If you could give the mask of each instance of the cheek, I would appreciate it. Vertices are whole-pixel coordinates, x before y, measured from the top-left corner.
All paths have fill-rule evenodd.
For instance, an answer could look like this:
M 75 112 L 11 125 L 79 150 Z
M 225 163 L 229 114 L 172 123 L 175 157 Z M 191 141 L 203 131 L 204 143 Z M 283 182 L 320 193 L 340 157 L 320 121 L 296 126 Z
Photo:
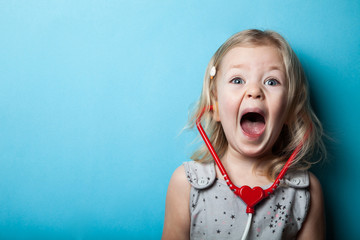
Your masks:
M 220 98 L 218 100 L 219 114 L 221 118 L 222 116 L 227 116 L 227 117 L 235 114 L 236 115 L 239 108 L 239 101 L 228 95 L 227 96 L 223 96 Z
M 222 99 L 221 103 L 219 100 L 219 120 L 228 138 L 228 134 L 234 130 L 238 124 L 239 105 L 238 102 L 231 100 L 233 99 L 228 98 L 226 99 Z

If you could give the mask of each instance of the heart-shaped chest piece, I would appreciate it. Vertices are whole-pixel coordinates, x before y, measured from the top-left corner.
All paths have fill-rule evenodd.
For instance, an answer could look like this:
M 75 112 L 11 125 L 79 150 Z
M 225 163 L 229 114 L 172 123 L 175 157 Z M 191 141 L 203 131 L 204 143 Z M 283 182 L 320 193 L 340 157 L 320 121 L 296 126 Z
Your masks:
M 235 192 L 247 205 L 248 208 L 252 208 L 264 198 L 265 198 L 265 194 L 264 190 L 260 187 L 257 187 L 251 188 L 248 186 L 242 186 L 239 190 Z

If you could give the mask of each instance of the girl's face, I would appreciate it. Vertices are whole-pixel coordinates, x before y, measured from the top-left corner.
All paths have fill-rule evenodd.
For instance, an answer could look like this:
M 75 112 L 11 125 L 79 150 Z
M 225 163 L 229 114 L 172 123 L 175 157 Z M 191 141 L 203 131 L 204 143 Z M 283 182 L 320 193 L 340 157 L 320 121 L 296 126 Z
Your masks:
M 279 135 L 284 124 L 285 117 L 288 83 L 286 78 L 285 69 L 282 58 L 279 52 L 275 47 L 269 46 L 259 46 L 255 47 L 235 47 L 228 52 L 224 57 L 219 68 L 216 86 L 217 94 L 218 110 L 215 116 L 216 120 L 220 121 L 224 130 L 229 145 L 227 150 L 237 153 L 241 157 L 251 158 L 268 156 L 272 154 L 271 150 Z

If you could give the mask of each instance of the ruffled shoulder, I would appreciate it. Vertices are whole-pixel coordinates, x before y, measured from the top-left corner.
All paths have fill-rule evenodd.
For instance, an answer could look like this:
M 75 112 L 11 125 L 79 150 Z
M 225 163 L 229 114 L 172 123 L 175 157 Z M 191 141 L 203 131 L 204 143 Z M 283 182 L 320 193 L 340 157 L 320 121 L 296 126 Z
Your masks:
M 185 170 L 186 175 L 189 182 L 194 188 L 199 189 L 204 189 L 210 186 L 214 183 L 216 177 L 215 170 L 215 166 L 214 162 L 206 163 L 201 163 L 193 161 L 189 161 L 183 163 Z M 309 188 L 309 171 L 293 171 L 285 174 L 285 175 L 280 185 L 289 187 L 298 188 Z
M 309 177 L 309 172 L 307 171 L 294 171 L 292 172 L 286 173 L 282 181 L 282 184 L 280 185 L 284 185 L 295 188 L 305 188 L 309 187 L 310 182 Z
M 216 177 L 215 170 L 214 162 L 206 163 L 201 163 L 193 161 L 188 161 L 190 162 L 185 162 L 183 163 L 185 170 L 186 175 L 188 180 L 193 187 L 197 189 L 204 189 L 210 186 L 214 183 Z

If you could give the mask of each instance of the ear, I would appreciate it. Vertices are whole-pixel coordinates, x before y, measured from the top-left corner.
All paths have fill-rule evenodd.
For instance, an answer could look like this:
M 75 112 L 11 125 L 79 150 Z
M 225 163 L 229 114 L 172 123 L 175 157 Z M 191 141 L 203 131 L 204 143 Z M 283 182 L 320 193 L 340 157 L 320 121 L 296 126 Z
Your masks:
M 213 106 L 213 117 L 215 121 L 220 122 L 220 117 L 218 109 L 218 102 L 216 101 Z

